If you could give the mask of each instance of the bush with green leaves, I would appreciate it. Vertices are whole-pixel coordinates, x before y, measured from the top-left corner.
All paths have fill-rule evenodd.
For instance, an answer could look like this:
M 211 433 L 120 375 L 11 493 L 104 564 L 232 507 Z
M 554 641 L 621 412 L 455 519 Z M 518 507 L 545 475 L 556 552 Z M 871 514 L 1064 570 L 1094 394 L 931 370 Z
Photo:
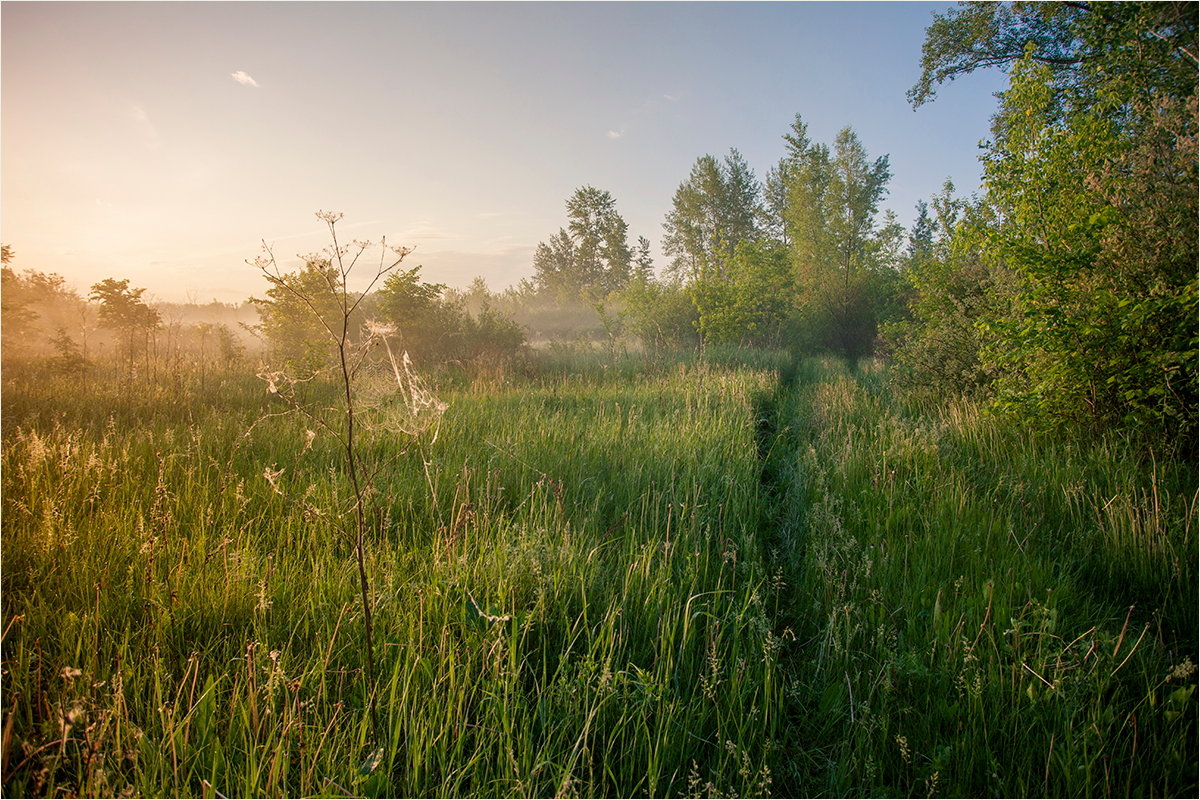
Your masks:
M 983 333 L 979 361 L 992 377 L 999 407 L 1032 424 L 1126 431 L 1156 451 L 1191 452 L 1197 431 L 1197 307 L 1198 219 L 1196 54 L 1198 26 L 1194 3 L 1019 3 L 966 5 L 937 17 L 927 32 L 922 77 L 909 96 L 918 104 L 931 97 L 934 84 L 984 66 L 1011 66 L 1010 88 L 1004 92 L 984 158 L 987 199 L 995 219 L 985 229 L 982 247 L 989 258 L 1011 270 L 1014 280 L 977 320 Z
M 698 313 L 697 326 L 706 344 L 752 346 L 770 348 L 784 346 L 792 336 L 795 316 L 796 284 L 793 269 L 786 250 L 779 245 L 745 240 L 738 243 L 723 269 L 707 268 L 691 285 L 690 292 Z
M 626 329 L 640 340 L 645 347 L 654 350 L 664 350 L 694 347 L 699 344 L 698 321 L 698 312 L 688 288 L 678 281 L 668 282 L 636 277 L 622 294 L 623 309 L 622 314 Z

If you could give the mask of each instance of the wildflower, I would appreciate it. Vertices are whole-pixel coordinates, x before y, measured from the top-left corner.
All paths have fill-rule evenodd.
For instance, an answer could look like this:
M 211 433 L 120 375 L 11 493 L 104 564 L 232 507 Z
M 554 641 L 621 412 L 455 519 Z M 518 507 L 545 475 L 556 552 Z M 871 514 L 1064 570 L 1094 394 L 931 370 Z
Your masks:
M 1197 671 L 1197 667 L 1189 656 L 1180 664 L 1175 667 L 1167 677 L 1167 680 L 1184 680 L 1188 678 Z
M 906 763 L 910 763 L 911 756 L 909 747 L 906 736 L 896 735 L 895 740 L 899 746 L 902 760 Z

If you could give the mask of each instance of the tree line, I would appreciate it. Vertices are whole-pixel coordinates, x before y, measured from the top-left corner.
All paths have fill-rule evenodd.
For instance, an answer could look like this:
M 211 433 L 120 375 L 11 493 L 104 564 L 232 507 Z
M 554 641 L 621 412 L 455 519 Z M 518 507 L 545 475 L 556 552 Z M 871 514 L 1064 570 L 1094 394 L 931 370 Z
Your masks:
M 19 272 L 9 265 L 16 258 L 13 249 L 4 244 L 0 289 L 3 326 L 2 350 L 5 368 L 18 368 L 32 362 L 54 373 L 79 376 L 93 371 L 100 365 L 114 366 L 128 384 L 140 376 L 177 375 L 187 368 L 202 374 L 218 368 L 231 369 L 243 361 L 247 348 L 246 320 L 255 316 L 243 306 L 215 302 L 207 304 L 150 302 L 145 297 L 146 289 L 132 287 L 127 279 L 108 278 L 93 285 L 86 297 L 69 285 L 61 275 L 28 269 Z
M 872 157 L 849 126 L 829 142 L 815 141 L 800 114 L 782 136 L 782 155 L 760 180 L 738 151 L 700 156 L 676 191 L 663 224 L 663 269 L 656 269 L 648 238 L 633 240 L 610 191 L 582 186 L 565 201 L 566 223 L 535 248 L 532 277 L 502 292 L 491 292 L 480 278 L 463 292 L 422 280 L 419 267 L 393 272 L 377 290 L 354 305 L 357 323 L 374 318 L 392 325 L 418 364 L 511 359 L 529 339 L 591 338 L 661 348 L 737 345 L 832 353 L 854 362 L 871 355 L 890 358 L 898 383 L 932 398 L 970 394 L 1030 424 L 1119 431 L 1137 437 L 1153 449 L 1182 452 L 1195 445 L 1197 410 L 1197 3 L 1020 3 L 966 3 L 934 18 L 925 35 L 919 78 L 908 96 L 915 109 L 935 98 L 937 86 L 978 69 L 1000 67 L 1010 74 L 983 150 L 984 188 L 978 195 L 958 196 L 951 184 L 919 206 L 908 231 L 882 206 L 892 174 L 887 155 Z M 316 368 L 327 356 L 313 316 L 275 284 L 252 302 L 261 320 L 254 329 L 277 360 Z M 117 332 L 129 370 L 152 348 L 162 321 L 127 282 L 110 279 L 91 288 L 101 324 Z M 5 350 L 30 323 L 27 297 L 71 295 L 59 276 L 17 275 L 5 267 Z M 331 280 L 329 259 L 312 255 L 288 279 L 317 298 Z M 64 363 L 86 357 L 60 324 L 56 346 Z
M 1192 452 L 1197 431 L 1197 3 L 965 3 L 935 18 L 926 33 L 919 79 L 908 95 L 915 109 L 934 99 L 937 86 L 978 69 L 1000 67 L 1010 74 L 983 150 L 984 188 L 979 195 L 959 197 L 951 184 L 919 206 L 907 232 L 881 207 L 891 175 L 888 157 L 870 157 L 852 128 L 843 129 L 830 144 L 814 141 L 799 114 L 783 137 L 784 154 L 760 182 L 736 148 L 723 157 L 701 155 L 677 190 L 663 225 L 666 268 L 656 277 L 644 237 L 632 249 L 611 195 L 588 185 L 567 200 L 568 225 L 536 249 L 534 278 L 520 295 L 527 307 L 539 298 L 583 298 L 611 332 L 614 323 L 649 346 L 734 344 L 832 352 L 853 361 L 872 354 L 890 357 L 900 383 L 930 397 L 976 395 L 1026 423 L 1122 432 L 1156 450 Z

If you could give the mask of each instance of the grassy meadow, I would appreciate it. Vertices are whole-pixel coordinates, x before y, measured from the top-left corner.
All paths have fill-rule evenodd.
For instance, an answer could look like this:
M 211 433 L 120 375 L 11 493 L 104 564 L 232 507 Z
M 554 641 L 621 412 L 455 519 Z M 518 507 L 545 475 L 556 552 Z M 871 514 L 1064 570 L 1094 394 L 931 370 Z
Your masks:
M 892 393 L 885 368 L 753 351 L 657 358 L 558 350 L 537 355 L 520 370 L 426 377 L 446 408 L 436 423 L 402 434 L 381 410 L 358 444 L 374 475 L 368 550 L 379 727 L 374 726 L 364 690 L 364 626 L 352 537 L 344 531 L 346 476 L 337 444 L 271 398 L 252 371 L 169 375 L 152 384 L 6 369 L 3 378 L 3 789 L 6 796 L 1193 796 L 1197 788 L 1197 475 L 1193 464 L 1153 463 L 1118 441 L 1033 435 L 964 402 L 934 408 Z M 318 405 L 329 387 L 306 387 Z

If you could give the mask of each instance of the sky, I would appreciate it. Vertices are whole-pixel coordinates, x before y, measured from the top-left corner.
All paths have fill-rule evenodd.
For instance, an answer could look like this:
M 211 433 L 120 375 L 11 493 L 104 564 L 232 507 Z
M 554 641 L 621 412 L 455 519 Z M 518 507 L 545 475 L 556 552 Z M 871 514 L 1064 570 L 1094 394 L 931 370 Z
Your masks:
M 998 72 L 972 74 L 940 89 L 938 99 L 914 111 L 904 94 L 917 78 L 924 28 L 948 3 L 891 2 L 667 3 L 345 3 L 57 3 L 5 1 L 0 7 L 0 234 L 15 253 L 12 267 L 58 273 L 82 293 L 105 277 L 125 278 L 158 301 L 237 302 L 264 292 L 266 282 L 248 263 L 268 241 L 286 267 L 329 241 L 317 210 L 341 211 L 340 234 L 417 248 L 404 264 L 421 267 L 422 279 L 461 288 L 480 275 L 495 291 L 531 275 L 535 246 L 566 225 L 565 201 L 578 186 L 591 185 L 611 192 L 634 240 L 646 235 L 661 268 L 662 221 L 697 157 L 738 149 L 761 177 L 784 154 L 782 136 L 799 113 L 815 141 L 831 143 L 841 127 L 852 126 L 872 157 L 888 154 L 894 178 L 884 205 L 909 224 L 916 202 L 935 194 L 949 177 L 964 195 L 979 189 L 979 149 L 1006 78 Z

